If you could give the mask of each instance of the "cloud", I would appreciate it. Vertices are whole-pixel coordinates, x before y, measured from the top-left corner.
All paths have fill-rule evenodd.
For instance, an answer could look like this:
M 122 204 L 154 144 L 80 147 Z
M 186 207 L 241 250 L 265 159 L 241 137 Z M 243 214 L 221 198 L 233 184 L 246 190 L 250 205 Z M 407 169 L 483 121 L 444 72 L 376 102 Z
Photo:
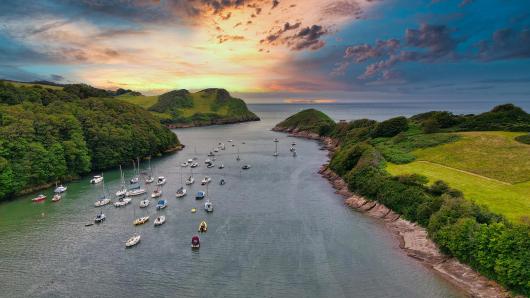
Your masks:
M 260 43 L 277 44 L 285 44 L 292 50 L 298 51 L 306 49 L 313 50 L 319 49 L 325 45 L 325 42 L 319 39 L 329 32 L 320 25 L 314 25 L 303 28 L 293 35 L 283 36 L 286 32 L 297 29 L 301 26 L 300 22 L 293 24 L 288 23 L 287 21 L 281 29 L 274 33 L 267 36 L 266 38 L 261 40 Z
M 272 8 L 270 9 L 272 9 L 276 8 L 279 4 L 280 2 L 277 0 L 273 0 L 272 3 Z
M 219 35 L 215 38 L 217 38 L 219 44 L 229 41 L 241 41 L 245 40 L 245 37 L 238 35 Z
M 362 15 L 363 11 L 360 5 L 355 1 L 338 1 L 327 4 L 323 9 L 324 14 L 331 16 L 350 16 L 359 17 Z
M 530 29 L 526 28 L 519 31 L 507 28 L 495 31 L 492 35 L 491 40 L 484 40 L 478 43 L 479 54 L 478 55 L 479 59 L 486 61 L 525 58 L 530 58 Z
M 357 64 L 366 62 L 370 60 L 379 60 L 366 66 L 364 72 L 356 78 L 363 80 L 374 78 L 381 80 L 393 80 L 398 78 L 398 73 L 392 69 L 396 64 L 403 62 L 426 62 L 431 63 L 439 61 L 443 59 L 456 59 L 457 55 L 456 51 L 457 47 L 464 40 L 455 38 L 451 34 L 453 31 L 445 25 L 436 25 L 422 24 L 419 29 L 406 29 L 405 34 L 402 40 L 392 39 L 382 41 L 378 41 L 373 45 L 365 44 L 350 46 L 345 49 L 344 56 L 344 60 L 336 65 L 332 72 L 333 75 L 339 75 L 344 74 L 351 63 Z
M 65 78 L 63 76 L 56 74 L 51 74 L 50 77 L 52 81 L 57 82 L 63 81 Z

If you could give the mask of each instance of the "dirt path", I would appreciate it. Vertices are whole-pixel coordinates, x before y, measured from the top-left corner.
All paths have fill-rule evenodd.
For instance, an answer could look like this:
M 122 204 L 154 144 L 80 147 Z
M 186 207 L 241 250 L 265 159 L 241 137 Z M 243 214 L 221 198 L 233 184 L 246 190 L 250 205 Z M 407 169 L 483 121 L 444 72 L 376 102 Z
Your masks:
M 488 180 L 493 181 L 506 185 L 512 185 L 512 184 L 499 180 L 480 175 L 475 173 L 464 170 L 459 169 L 448 166 L 441 164 L 424 160 L 417 160 L 417 162 L 430 164 L 439 166 L 445 168 L 457 171 L 463 173 L 471 175 L 482 178 Z

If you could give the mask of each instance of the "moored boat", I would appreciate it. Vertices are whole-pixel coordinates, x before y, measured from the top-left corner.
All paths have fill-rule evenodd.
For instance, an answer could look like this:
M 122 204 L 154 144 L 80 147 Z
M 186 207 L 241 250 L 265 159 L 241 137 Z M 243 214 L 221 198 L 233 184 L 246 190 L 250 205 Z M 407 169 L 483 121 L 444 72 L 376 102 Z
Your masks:
M 201 200 L 204 199 L 205 195 L 206 195 L 204 191 L 199 191 L 198 193 L 197 191 L 196 198 L 197 200 Z
M 140 201 L 140 208 L 145 208 L 149 206 L 150 202 L 148 199 L 143 199 L 145 200 Z
M 194 183 L 195 179 L 194 181 L 194 178 L 191 176 L 187 178 L 185 182 L 186 185 L 190 185 Z
M 141 238 L 142 237 L 138 234 L 136 234 L 127 240 L 125 244 L 126 248 L 132 247 L 139 243 Z
M 53 197 L 52 198 L 52 202 L 56 202 L 60 201 L 62 197 L 59 193 L 55 193 Z
M 59 194 L 64 192 L 68 189 L 66 188 L 68 187 L 61 185 L 57 187 L 56 187 L 54 191 L 54 192 Z
M 163 176 L 159 176 L 161 177 L 158 177 L 156 184 L 157 186 L 164 185 L 166 182 L 166 178 Z
M 213 203 L 208 200 L 204 205 L 204 208 L 206 212 L 213 212 Z
M 207 225 L 206 221 L 202 221 L 199 226 L 198 231 L 202 233 L 207 232 Z
M 145 183 L 149 184 L 154 182 L 154 177 L 153 177 L 149 175 L 149 176 L 146 177 L 145 182 Z
M 127 198 L 127 197 L 125 198 L 121 198 L 116 202 L 113 204 L 115 207 L 121 207 L 126 205 L 130 203 L 131 202 L 131 198 Z
M 90 181 L 91 184 L 97 184 L 103 181 L 103 179 L 104 179 L 102 175 L 95 175 Z
M 247 170 L 251 168 L 251 165 L 247 164 L 243 165 L 242 168 L 243 170 Z
M 96 206 L 94 207 L 101 207 L 106 205 L 110 203 L 111 200 L 109 198 L 105 197 L 102 197 L 96 201 L 94 205 Z
M 146 191 L 146 190 L 142 188 L 138 185 L 139 186 L 132 189 L 130 189 L 126 192 L 126 196 L 136 196 L 141 195 L 147 192 Z
M 177 191 L 176 193 L 176 197 L 179 198 L 183 197 L 185 196 L 187 192 L 185 188 L 184 187 L 180 187 Z
M 223 179 L 221 179 L 219 184 L 222 185 L 226 184 L 226 181 Z
M 155 189 L 151 195 L 152 198 L 157 198 L 161 196 L 162 196 L 162 190 L 160 188 L 156 188 L 158 189 Z
M 218 168 L 221 169 L 223 169 L 225 167 L 224 164 L 220 164 Z
M 191 168 L 195 168 L 199 166 L 199 163 L 197 162 L 193 162 L 190 166 Z
M 189 166 L 189 163 L 187 162 L 182 163 L 180 165 L 181 167 L 185 167 Z
M 192 238 L 191 243 L 191 247 L 192 249 L 196 249 L 200 248 L 200 239 L 198 235 L 194 235 Z
M 163 209 L 167 207 L 167 200 L 163 199 L 159 200 L 156 206 L 156 209 L 161 210 L 159 209 Z
M 164 224 L 166 220 L 166 217 L 162 215 L 156 218 L 154 222 L 154 226 L 158 226 Z
M 95 223 L 99 223 L 103 222 L 106 218 L 105 214 L 101 212 L 98 214 L 97 214 L 94 220 Z
M 31 200 L 34 202 L 41 202 L 45 200 L 46 200 L 46 196 L 43 194 L 41 194 Z
M 145 217 L 141 217 L 134 220 L 133 224 L 136 225 L 140 225 L 145 223 L 149 220 L 149 216 L 143 216 Z
M 211 178 L 208 176 L 206 176 L 202 179 L 201 184 L 204 185 L 205 185 L 211 182 Z

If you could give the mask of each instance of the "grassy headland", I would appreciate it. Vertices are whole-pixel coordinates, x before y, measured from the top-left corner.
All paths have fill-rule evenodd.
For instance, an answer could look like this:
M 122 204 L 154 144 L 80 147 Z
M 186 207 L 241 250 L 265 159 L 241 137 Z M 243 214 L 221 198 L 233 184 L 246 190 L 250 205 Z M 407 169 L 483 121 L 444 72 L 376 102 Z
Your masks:
M 530 294 L 530 230 L 528 221 L 530 184 L 528 175 L 529 145 L 514 140 L 517 136 L 527 134 L 530 130 L 530 115 L 518 107 L 509 104 L 496 107 L 488 112 L 477 115 L 454 115 L 448 112 L 428 112 L 408 118 L 398 117 L 381 122 L 365 119 L 330 125 L 327 116 L 311 111 L 303 111 L 278 124 L 274 130 L 291 131 L 297 127 L 304 127 L 308 117 L 311 136 L 331 138 L 338 144 L 329 165 L 330 169 L 344 179 L 350 191 L 380 203 L 400 214 L 404 218 L 425 227 L 430 237 L 442 251 L 469 265 L 482 274 L 497 281 L 511 290 L 526 295 Z
M 193 93 L 183 89 L 171 91 L 158 96 L 149 96 L 125 94 L 118 97 L 122 100 L 139 105 L 153 114 L 163 123 L 171 127 L 187 127 L 217 124 L 234 123 L 248 121 L 255 121 L 260 119 L 255 114 L 249 111 L 244 101 L 238 98 L 234 98 L 224 89 L 211 88 Z

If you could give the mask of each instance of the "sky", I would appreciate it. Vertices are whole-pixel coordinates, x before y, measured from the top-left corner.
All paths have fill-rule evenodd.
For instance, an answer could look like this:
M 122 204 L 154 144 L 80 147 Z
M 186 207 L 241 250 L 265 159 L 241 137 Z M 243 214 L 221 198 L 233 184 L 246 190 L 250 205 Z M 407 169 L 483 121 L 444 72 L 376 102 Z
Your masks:
M 158 94 L 175 89 L 197 90 L 214 87 L 223 88 L 250 102 L 312 102 L 389 101 L 485 100 L 502 102 L 515 101 L 530 101 L 530 0 L 242 0 L 1 0 L 0 5 L 0 78 L 23 81 L 45 80 L 61 83 L 81 82 L 108 89 L 120 88 L 137 90 L 145 94 Z

